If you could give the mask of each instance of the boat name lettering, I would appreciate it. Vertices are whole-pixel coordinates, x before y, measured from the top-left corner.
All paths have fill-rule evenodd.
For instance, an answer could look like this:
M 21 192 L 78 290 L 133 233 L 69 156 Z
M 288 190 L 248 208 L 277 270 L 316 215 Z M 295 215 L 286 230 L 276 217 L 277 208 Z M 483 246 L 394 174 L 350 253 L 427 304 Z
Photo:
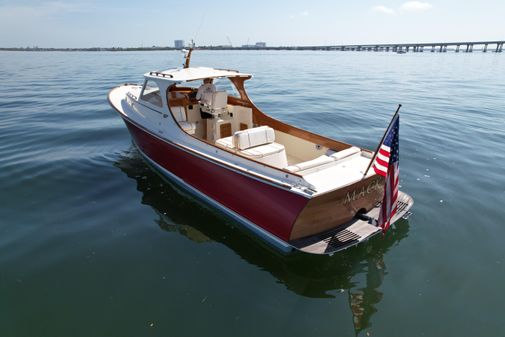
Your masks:
M 354 190 L 347 192 L 343 203 L 344 205 L 363 197 L 377 190 L 380 186 L 379 181 L 381 180 L 375 180 L 366 186 L 363 186 Z

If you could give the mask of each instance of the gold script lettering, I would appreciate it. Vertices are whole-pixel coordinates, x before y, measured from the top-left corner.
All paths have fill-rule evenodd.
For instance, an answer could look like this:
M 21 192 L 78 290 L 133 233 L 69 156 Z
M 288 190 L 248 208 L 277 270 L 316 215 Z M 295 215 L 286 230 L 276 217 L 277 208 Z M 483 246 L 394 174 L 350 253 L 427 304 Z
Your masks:
M 363 197 L 373 192 L 379 188 L 379 180 L 373 180 L 369 185 L 347 192 L 343 203 L 344 205 Z

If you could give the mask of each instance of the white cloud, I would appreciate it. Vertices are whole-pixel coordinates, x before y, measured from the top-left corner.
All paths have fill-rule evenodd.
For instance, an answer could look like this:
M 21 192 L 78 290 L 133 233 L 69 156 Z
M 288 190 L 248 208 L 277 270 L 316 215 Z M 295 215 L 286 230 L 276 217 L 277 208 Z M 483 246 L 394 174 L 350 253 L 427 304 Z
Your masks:
M 433 7 L 430 3 L 426 2 L 416 1 L 410 1 L 403 3 L 400 7 L 401 11 L 412 12 L 421 12 L 429 10 Z
M 379 5 L 372 8 L 372 10 L 376 12 L 384 14 L 388 14 L 390 15 L 395 13 L 394 9 L 387 7 L 383 5 Z

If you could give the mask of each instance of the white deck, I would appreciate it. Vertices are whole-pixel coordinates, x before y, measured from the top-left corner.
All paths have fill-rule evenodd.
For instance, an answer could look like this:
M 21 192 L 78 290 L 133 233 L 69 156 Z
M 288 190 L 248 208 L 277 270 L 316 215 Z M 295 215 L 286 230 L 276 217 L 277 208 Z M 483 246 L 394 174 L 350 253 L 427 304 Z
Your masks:
M 316 187 L 316 190 L 321 193 L 336 189 L 353 183 L 361 180 L 366 169 L 370 161 L 370 159 L 360 155 L 356 155 L 346 160 L 338 161 L 313 172 L 307 173 L 302 173 L 303 177 L 307 182 Z M 368 174 L 372 174 L 374 170 L 370 170 Z

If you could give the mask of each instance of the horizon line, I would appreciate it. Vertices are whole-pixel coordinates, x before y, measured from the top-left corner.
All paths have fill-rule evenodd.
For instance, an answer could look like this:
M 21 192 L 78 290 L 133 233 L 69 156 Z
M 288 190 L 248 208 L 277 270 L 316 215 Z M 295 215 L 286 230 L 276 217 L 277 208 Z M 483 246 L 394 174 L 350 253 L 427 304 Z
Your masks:
M 491 40 L 469 41 L 431 42 L 385 43 L 360 43 L 346 44 L 324 45 L 288 45 L 268 46 L 265 44 L 260 45 L 256 44 L 236 46 L 230 45 L 204 45 L 193 47 L 196 49 L 240 50 L 245 49 L 271 50 L 282 49 L 324 49 L 348 47 L 383 47 L 406 46 L 419 46 L 464 45 L 471 44 L 475 45 L 496 44 L 504 44 L 505 40 Z M 0 47 L 0 50 L 9 51 L 31 51 L 35 50 L 44 51 L 104 51 L 131 50 L 178 50 L 191 48 L 188 45 L 181 48 L 173 46 L 163 46 L 151 45 L 153 46 L 121 47 L 117 46 L 101 47 L 96 46 L 90 47 L 41 47 L 37 46 L 15 47 Z

